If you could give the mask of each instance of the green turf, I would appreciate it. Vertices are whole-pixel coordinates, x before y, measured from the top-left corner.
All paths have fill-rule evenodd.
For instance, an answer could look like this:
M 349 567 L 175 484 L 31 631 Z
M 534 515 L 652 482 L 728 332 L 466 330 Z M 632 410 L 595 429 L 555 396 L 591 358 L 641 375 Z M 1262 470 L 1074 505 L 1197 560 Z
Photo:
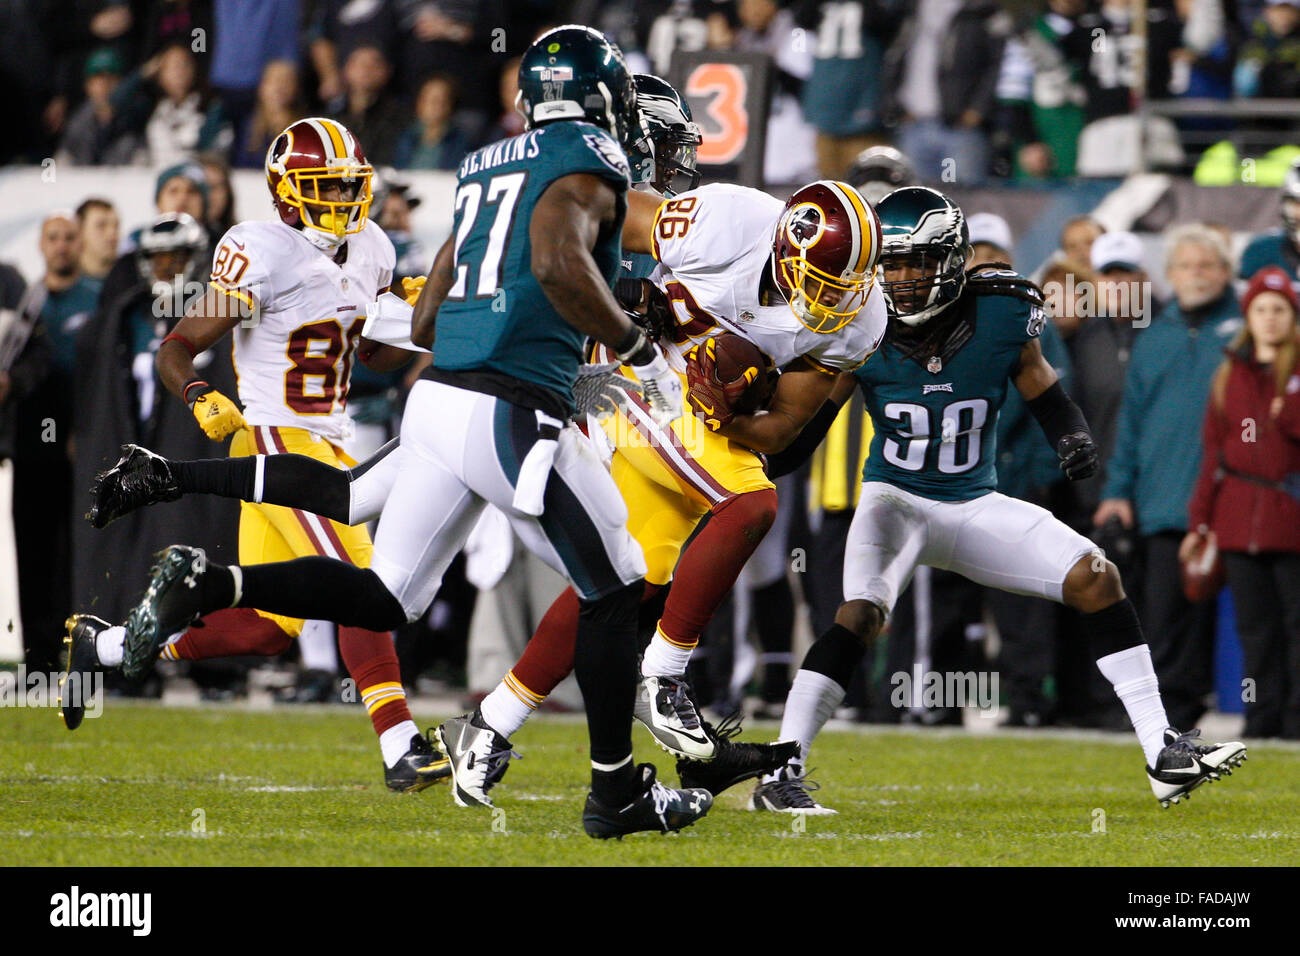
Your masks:
M 746 785 L 723 794 L 707 818 L 679 836 L 643 835 L 604 844 L 581 832 L 585 733 L 581 722 L 535 719 L 514 741 L 524 754 L 495 793 L 499 812 L 456 808 L 443 785 L 416 795 L 393 795 L 383 787 L 375 741 L 358 710 L 252 712 L 236 708 L 168 709 L 112 701 L 104 716 L 69 734 L 50 709 L 0 709 L 0 839 L 7 865 L 322 865 L 591 864 L 1188 865 L 1294 864 L 1300 857 L 1300 750 L 1260 745 L 1232 778 L 1200 788 L 1191 801 L 1162 811 L 1150 792 L 1132 739 L 1100 740 L 921 733 L 826 733 L 813 753 L 824 801 L 840 815 L 802 820 L 743 810 Z M 671 761 L 638 729 L 638 757 L 657 762 L 666 780 L 675 782 Z M 1103 811 L 1105 832 L 1093 831 Z

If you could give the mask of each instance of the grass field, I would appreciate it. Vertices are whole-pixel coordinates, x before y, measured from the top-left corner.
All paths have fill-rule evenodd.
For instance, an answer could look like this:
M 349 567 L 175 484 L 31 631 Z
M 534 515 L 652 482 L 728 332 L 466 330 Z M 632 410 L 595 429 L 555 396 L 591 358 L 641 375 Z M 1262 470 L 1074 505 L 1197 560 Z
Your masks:
M 167 709 L 110 701 L 105 715 L 70 735 L 50 709 L 0 709 L 0 838 L 6 865 L 663 865 L 870 865 L 1293 865 L 1300 857 L 1300 750 L 1260 744 L 1233 777 L 1200 788 L 1190 801 L 1164 811 L 1153 801 L 1133 739 L 966 735 L 959 732 L 826 733 L 813 753 L 823 801 L 841 814 L 804 820 L 745 811 L 746 784 L 724 793 L 706 819 L 678 836 L 643 835 L 606 843 L 590 840 L 580 829 L 586 731 L 580 721 L 535 719 L 514 741 L 524 754 L 494 794 L 500 812 L 456 808 L 443 785 L 416 795 L 392 795 L 383 786 L 374 739 L 363 716 L 356 710 Z M 676 783 L 671 761 L 637 729 L 638 758 L 654 760 L 666 782 Z M 775 737 L 774 726 L 746 729 L 748 738 Z

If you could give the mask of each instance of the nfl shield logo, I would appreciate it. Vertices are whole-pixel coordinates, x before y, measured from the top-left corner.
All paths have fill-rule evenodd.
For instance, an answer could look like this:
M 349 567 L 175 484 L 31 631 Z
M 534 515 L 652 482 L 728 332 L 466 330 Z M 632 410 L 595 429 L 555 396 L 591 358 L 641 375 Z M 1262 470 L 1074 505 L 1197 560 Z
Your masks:
M 941 359 L 937 356 L 931 356 L 927 363 L 926 368 L 929 373 L 934 374 L 938 374 L 942 369 L 943 365 Z
M 347 291 L 348 287 L 348 278 L 345 276 L 341 278 L 341 287 L 342 291 Z
M 742 322 L 751 322 L 754 318 L 754 314 L 748 310 L 740 311 L 738 318 Z

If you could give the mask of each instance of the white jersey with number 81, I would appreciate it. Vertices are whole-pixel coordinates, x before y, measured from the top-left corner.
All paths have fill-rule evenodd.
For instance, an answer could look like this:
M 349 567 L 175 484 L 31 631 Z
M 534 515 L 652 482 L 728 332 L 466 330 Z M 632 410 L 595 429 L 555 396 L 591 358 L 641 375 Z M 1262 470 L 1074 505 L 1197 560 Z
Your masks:
M 218 243 L 213 259 L 212 284 L 235 295 L 254 312 L 254 318 L 235 326 L 233 357 L 240 401 L 248 424 L 303 428 L 337 444 L 351 436 L 352 426 L 346 407 L 352 363 L 369 304 L 390 285 L 395 259 L 394 245 L 373 221 L 346 242 L 346 259 L 340 264 L 306 240 L 298 231 L 278 221 L 251 221 L 234 225 Z

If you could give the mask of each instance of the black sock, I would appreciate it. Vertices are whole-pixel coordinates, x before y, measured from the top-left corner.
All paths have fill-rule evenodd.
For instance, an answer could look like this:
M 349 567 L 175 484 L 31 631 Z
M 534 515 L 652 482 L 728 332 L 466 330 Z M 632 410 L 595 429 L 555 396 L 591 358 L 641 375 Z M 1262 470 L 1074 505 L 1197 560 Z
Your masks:
M 763 653 L 769 658 L 764 665 L 762 683 L 762 700 L 773 703 L 784 701 L 790 686 L 789 662 L 795 611 L 794 597 L 788 580 L 783 576 L 770 585 L 753 591 L 751 595 L 754 621 Z
M 256 457 L 251 457 L 170 462 L 172 471 L 183 493 L 211 494 L 244 500 L 251 500 L 254 494 L 256 467 Z
M 390 630 L 406 623 L 406 612 L 374 572 L 330 558 L 311 556 L 284 562 L 242 566 L 242 590 L 239 606 L 300 618 L 329 620 L 342 625 L 360 627 L 378 631 Z
M 575 647 L 575 673 L 584 698 L 593 764 L 618 765 L 632 754 L 631 733 L 637 681 L 636 652 L 636 631 L 637 611 L 644 585 L 640 580 L 596 601 L 582 601 Z M 624 805 L 631 800 L 634 778 L 620 773 L 602 775 L 593 771 L 593 790 L 601 803 Z
M 811 645 L 800 668 L 823 674 L 847 689 L 854 672 L 868 649 L 866 642 L 848 629 L 838 624 L 833 624 Z
M 597 800 L 609 807 L 621 809 L 638 796 L 638 776 L 635 763 L 629 758 L 627 763 L 613 771 L 592 770 L 592 791 Z
M 1097 659 L 1146 643 L 1143 631 L 1136 611 L 1130 599 L 1126 597 L 1099 611 L 1080 615 L 1086 629 L 1093 657 Z

